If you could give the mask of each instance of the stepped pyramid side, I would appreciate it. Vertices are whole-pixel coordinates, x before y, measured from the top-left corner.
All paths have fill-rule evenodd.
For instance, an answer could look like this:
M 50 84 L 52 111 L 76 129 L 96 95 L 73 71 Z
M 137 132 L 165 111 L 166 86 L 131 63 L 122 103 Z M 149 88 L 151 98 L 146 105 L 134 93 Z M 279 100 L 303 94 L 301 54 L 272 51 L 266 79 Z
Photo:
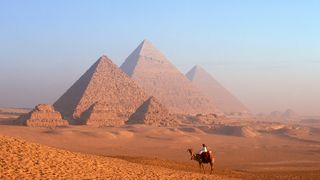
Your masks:
M 31 127 L 51 127 L 64 126 L 68 126 L 69 124 L 67 120 L 62 119 L 62 117 L 60 113 L 54 110 L 53 106 L 46 104 L 38 104 L 32 111 L 27 114 L 21 115 L 16 121 L 17 124 L 24 125 Z
M 176 67 L 169 62 L 163 54 L 159 51 L 148 41 L 144 40 L 128 57 L 121 66 L 121 69 L 129 75 L 139 86 L 143 88 L 148 95 L 154 96 L 173 113 L 189 114 L 208 113 L 213 113 L 218 111 L 213 102 L 211 102 L 195 87 L 192 84 Z
M 76 121 L 74 123 L 83 123 L 84 119 L 81 118 L 83 113 L 89 110 L 91 106 L 98 102 L 109 104 L 114 108 L 119 116 L 119 118 L 125 121 L 147 98 L 147 96 L 142 89 L 141 89 L 120 69 L 114 64 L 106 56 L 102 56 L 97 62 L 93 64 L 85 74 L 81 76 L 79 80 L 77 81 L 55 102 L 54 107 L 58 110 L 65 116 Z
M 152 97 L 151 97 L 143 103 L 136 111 L 136 112 L 131 115 L 127 123 L 128 124 L 144 124 L 158 126 L 175 126 L 178 124 L 177 119 L 173 115 L 169 113 L 168 109 L 161 104 L 156 98 Z
M 202 93 L 208 97 L 211 101 L 215 102 L 215 103 L 219 109 L 226 113 L 236 113 L 234 112 L 240 113 L 238 112 L 245 113 L 249 113 L 249 112 L 245 106 L 226 89 L 207 72 L 202 68 L 199 66 L 194 66 L 186 75 L 186 76 L 194 85 L 200 89 Z

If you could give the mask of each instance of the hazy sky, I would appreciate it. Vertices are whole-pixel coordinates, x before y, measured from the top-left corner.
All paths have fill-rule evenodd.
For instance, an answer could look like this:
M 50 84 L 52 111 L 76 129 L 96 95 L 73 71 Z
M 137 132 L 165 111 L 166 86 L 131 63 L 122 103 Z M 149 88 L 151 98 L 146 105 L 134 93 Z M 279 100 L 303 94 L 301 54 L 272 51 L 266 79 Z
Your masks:
M 302 114 L 315 114 L 320 115 L 320 1 L 304 0 L 260 0 L 224 0 L 216 1 L 212 0 L 204 1 L 199 0 L 163 1 L 138 0 L 90 1 L 36 1 L 28 1 L 2 0 L 0 6 L 0 106 L 30 107 L 42 102 L 52 103 L 76 81 L 103 53 L 107 55 L 119 66 L 144 38 L 148 39 L 156 46 L 184 73 L 195 64 L 200 64 L 228 89 L 240 99 L 246 106 L 254 112 L 267 112 L 291 108 Z

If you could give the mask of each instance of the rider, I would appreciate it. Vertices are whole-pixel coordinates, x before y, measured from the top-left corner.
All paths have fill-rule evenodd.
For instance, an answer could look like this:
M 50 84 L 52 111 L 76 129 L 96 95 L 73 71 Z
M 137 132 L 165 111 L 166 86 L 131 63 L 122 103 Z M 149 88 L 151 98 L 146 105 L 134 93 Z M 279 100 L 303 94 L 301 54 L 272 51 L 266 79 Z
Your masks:
M 202 155 L 202 153 L 207 152 L 208 152 L 207 148 L 205 144 L 202 144 L 202 147 L 198 153 L 200 155 Z

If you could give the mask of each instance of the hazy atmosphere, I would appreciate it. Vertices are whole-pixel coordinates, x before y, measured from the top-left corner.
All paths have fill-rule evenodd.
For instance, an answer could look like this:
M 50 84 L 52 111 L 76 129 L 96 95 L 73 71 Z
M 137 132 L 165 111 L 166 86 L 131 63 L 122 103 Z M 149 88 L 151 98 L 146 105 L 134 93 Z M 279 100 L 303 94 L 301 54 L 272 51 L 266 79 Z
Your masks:
M 320 1 L 282 0 L 257 1 L 251 0 L 152 0 L 116 0 L 68 1 L 13 0 L 0 2 L 0 179 L 146 179 L 275 180 L 294 179 L 319 180 L 320 173 Z
M 40 102 L 47 103 L 52 103 L 76 81 L 101 55 L 105 54 L 114 62 L 120 66 L 129 55 L 144 39 L 148 39 L 155 46 L 175 65 L 184 73 L 197 64 L 202 66 L 239 99 L 254 113 L 266 112 L 277 110 L 283 111 L 290 108 L 303 115 L 320 115 L 320 35 L 320 1 L 306 1 L 230 1 L 161 1 L 161 3 L 153 1 L 96 1 L 92 4 L 87 1 L 0 1 L 0 50 L 0 107 L 33 107 Z

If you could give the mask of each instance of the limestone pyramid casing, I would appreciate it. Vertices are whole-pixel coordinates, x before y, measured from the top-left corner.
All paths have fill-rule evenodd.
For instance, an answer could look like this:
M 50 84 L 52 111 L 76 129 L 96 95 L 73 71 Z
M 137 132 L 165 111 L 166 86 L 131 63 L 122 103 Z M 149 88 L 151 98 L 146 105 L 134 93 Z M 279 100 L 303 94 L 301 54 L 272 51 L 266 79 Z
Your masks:
M 38 104 L 32 111 L 27 114 L 22 115 L 16 120 L 17 124 L 28 125 L 26 126 L 35 127 L 49 127 L 64 126 L 68 126 L 69 124 L 67 120 L 64 120 L 59 112 L 55 111 L 52 105 L 44 104 Z
M 173 113 L 189 114 L 208 113 L 213 113 L 217 111 L 217 109 L 214 104 L 207 99 L 174 65 L 170 63 L 164 55 L 154 47 L 151 43 L 146 40 L 144 40 L 127 58 L 120 68 L 129 75 L 139 86 L 143 88 L 148 95 L 155 97 Z
M 147 98 L 147 97 L 143 90 L 138 87 L 133 80 L 132 80 L 120 69 L 105 56 L 101 56 L 70 88 L 53 104 L 55 108 L 62 113 L 63 116 L 69 119 L 72 119 L 74 124 L 82 124 L 86 120 L 82 118 L 82 114 L 88 110 L 95 102 L 103 102 L 112 105 L 115 110 L 116 108 L 116 113 L 121 120 L 125 121 Z
M 247 113 L 249 112 L 245 106 L 235 97 L 217 81 L 207 72 L 202 68 L 199 66 L 194 66 L 186 75 L 186 76 L 198 89 L 212 101 L 215 102 L 216 106 L 221 110 L 226 113 L 234 113 L 236 112 Z
M 142 124 L 158 126 L 175 126 L 179 123 L 178 122 L 174 115 L 170 114 L 167 108 L 160 103 L 155 97 L 151 97 L 143 103 L 136 111 L 136 112 L 131 115 L 127 123 L 130 124 Z

